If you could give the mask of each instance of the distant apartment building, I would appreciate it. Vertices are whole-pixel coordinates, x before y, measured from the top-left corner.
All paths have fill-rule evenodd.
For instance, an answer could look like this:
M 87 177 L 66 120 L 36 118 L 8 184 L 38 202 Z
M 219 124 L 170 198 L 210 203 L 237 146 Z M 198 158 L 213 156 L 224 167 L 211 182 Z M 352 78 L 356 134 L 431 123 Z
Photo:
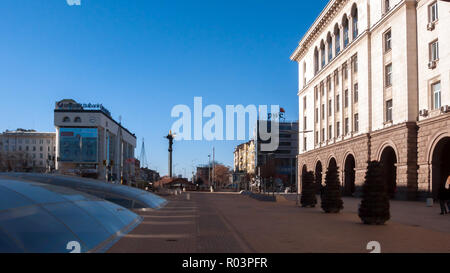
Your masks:
M 135 172 L 135 159 L 134 152 L 136 145 L 136 136 L 118 122 L 112 118 L 111 113 L 101 105 L 85 104 L 81 104 L 69 99 L 56 102 L 54 112 L 54 122 L 56 129 L 56 168 L 59 172 L 91 177 L 111 181 L 119 182 L 123 179 L 124 183 L 134 178 Z
M 314 171 L 317 182 L 324 183 L 324 173 L 330 164 L 337 165 L 345 195 L 353 195 L 363 183 L 368 160 L 378 160 L 384 165 L 384 180 L 392 197 L 414 199 L 433 194 L 436 198 L 437 190 L 450 176 L 450 62 L 450 48 L 446 47 L 450 40 L 450 1 L 420 0 L 331 0 L 317 18 L 300 42 L 290 59 L 298 62 L 299 82 L 298 90 L 300 128 L 313 132 L 299 135 L 300 149 L 298 159 L 299 178 L 304 171 Z
M 269 141 L 262 141 L 260 133 L 260 127 L 263 122 L 267 122 L 266 127 L 268 132 L 272 132 L 272 123 L 276 122 L 260 120 L 257 124 L 257 135 L 255 147 L 256 151 L 255 152 L 256 157 L 255 162 L 255 169 L 258 176 L 261 174 L 261 168 L 272 159 L 275 165 L 275 177 L 273 178 L 278 184 L 282 183 L 284 187 L 289 187 L 292 189 L 296 187 L 297 181 L 296 169 L 299 140 L 299 128 L 298 121 L 293 122 L 285 121 L 277 121 L 277 125 L 279 130 L 279 143 L 278 148 L 274 151 L 262 151 L 261 145 L 274 140 L 270 139 Z
M 6 131 L 0 134 L 0 170 L 7 171 L 23 171 L 46 172 L 52 171 L 55 166 L 55 152 L 56 138 L 54 132 L 37 132 L 33 130 L 18 129 L 14 131 Z
M 251 175 L 255 175 L 255 157 L 256 159 L 255 150 L 255 144 L 254 140 L 250 140 L 250 141 L 239 145 L 235 148 L 234 153 L 234 172 L 237 173 L 247 173 Z

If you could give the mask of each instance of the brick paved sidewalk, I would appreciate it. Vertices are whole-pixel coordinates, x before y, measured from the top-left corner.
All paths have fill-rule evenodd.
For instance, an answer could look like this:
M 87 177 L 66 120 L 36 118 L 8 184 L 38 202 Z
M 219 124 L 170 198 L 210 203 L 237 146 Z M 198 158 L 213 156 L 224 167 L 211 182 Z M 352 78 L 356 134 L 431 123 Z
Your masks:
M 279 253 L 288 252 L 292 253 L 353 252 L 367 253 L 366 245 L 370 241 L 379 241 L 383 252 L 441 252 L 450 253 L 450 233 L 446 228 L 446 221 L 450 221 L 450 216 L 438 216 L 439 208 L 427 208 L 424 204 L 407 202 L 403 203 L 391 202 L 393 219 L 384 226 L 367 226 L 362 224 L 356 213 L 359 200 L 350 198 L 344 200 L 345 211 L 334 216 L 322 213 L 319 206 L 313 209 L 303 209 L 295 206 L 295 202 L 262 202 L 243 195 L 212 193 L 190 193 L 191 199 L 186 201 L 186 192 L 182 195 L 170 197 L 168 206 L 162 210 L 143 213 L 144 222 L 114 245 L 108 252 L 115 252 L 210 253 L 231 253 L 242 252 L 257 253 L 272 252 Z M 445 228 L 440 228 L 441 223 Z

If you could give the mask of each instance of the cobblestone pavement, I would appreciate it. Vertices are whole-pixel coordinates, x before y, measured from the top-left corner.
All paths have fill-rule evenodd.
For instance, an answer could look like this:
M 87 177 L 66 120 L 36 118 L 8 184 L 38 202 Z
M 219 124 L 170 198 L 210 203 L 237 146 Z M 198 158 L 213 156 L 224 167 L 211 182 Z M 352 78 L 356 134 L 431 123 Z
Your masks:
M 108 252 L 185 253 L 306 253 L 316 253 L 369 252 L 366 248 L 368 241 L 380 241 L 382 252 L 441 252 L 450 253 L 450 216 L 439 216 L 439 208 L 426 208 L 422 203 L 392 201 L 391 206 L 392 219 L 385 226 L 367 226 L 362 224 L 356 212 L 358 199 L 344 198 L 345 209 L 342 213 L 330 215 L 321 212 L 320 205 L 312 209 L 303 209 L 295 206 L 295 202 L 261 202 L 246 196 L 235 194 L 205 193 L 190 193 L 190 200 L 187 200 L 187 192 L 181 195 L 168 197 L 169 204 L 161 210 L 148 212 L 138 212 L 144 217 L 144 221 L 130 233 L 116 243 Z

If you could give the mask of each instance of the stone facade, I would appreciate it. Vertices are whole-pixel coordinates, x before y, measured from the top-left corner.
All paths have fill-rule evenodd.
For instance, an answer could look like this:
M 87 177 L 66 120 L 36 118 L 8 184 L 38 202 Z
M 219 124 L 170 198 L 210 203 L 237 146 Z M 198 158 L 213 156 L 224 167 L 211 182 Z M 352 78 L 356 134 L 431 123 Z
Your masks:
M 304 170 L 315 171 L 318 178 L 321 164 L 323 181 L 330 160 L 334 158 L 339 168 L 342 187 L 351 194 L 358 194 L 358 188 L 363 184 L 368 159 L 380 161 L 384 164 L 384 177 L 393 198 L 415 200 L 437 195 L 438 188 L 450 179 L 450 117 L 450 48 L 444 46 L 450 42 L 450 31 L 444 27 L 450 24 L 450 3 L 445 1 L 425 0 L 393 0 L 389 1 L 367 0 L 331 0 L 302 39 L 291 57 L 299 66 L 299 127 L 306 132 L 299 137 L 301 149 L 298 156 L 299 178 Z M 301 179 L 298 187 L 301 191 Z

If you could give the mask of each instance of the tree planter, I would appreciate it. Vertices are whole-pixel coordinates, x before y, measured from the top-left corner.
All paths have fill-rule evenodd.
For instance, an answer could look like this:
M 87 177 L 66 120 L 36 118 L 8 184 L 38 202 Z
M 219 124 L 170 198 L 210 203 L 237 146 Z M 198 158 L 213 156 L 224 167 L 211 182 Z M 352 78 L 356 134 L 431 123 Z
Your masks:
M 383 179 L 383 170 L 381 165 L 378 161 L 373 161 L 368 163 L 365 179 L 362 191 L 362 199 L 359 208 L 359 216 L 364 224 L 371 225 L 384 225 L 390 218 L 390 210 L 389 197 L 385 181 Z

